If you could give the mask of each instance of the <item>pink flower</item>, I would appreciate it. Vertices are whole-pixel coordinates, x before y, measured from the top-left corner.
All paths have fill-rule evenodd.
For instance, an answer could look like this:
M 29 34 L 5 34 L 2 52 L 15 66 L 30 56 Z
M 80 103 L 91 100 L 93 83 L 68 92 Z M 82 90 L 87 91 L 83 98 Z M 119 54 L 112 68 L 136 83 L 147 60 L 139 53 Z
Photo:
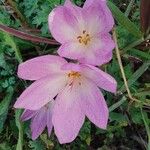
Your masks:
M 23 63 L 19 65 L 18 72 L 18 76 L 23 79 L 30 80 L 37 80 L 27 88 L 21 95 L 16 102 L 15 105 L 16 108 L 23 108 L 31 110 L 37 110 L 39 109 L 49 102 L 55 97 L 55 103 L 53 111 L 52 120 L 54 127 L 55 133 L 58 138 L 60 143 L 67 143 L 73 141 L 76 137 L 80 129 L 84 122 L 85 116 L 87 116 L 91 122 L 100 128 L 105 129 L 107 125 L 108 117 L 108 109 L 104 98 L 101 92 L 98 87 L 111 92 L 116 92 L 116 81 L 111 76 L 97 68 L 93 66 L 84 64 L 77 64 L 69 63 L 64 59 L 60 57 L 51 55 L 47 55 L 32 59 Z
M 66 0 L 65 5 L 56 7 L 50 14 L 48 19 L 49 23 L 49 28 L 53 37 L 59 42 L 62 44 L 58 50 L 58 54 L 63 57 L 67 57 L 66 58 L 79 60 L 81 63 L 85 63 L 93 65 L 100 65 L 105 63 L 111 60 L 112 56 L 112 51 L 114 47 L 114 43 L 109 32 L 112 28 L 114 24 L 114 21 L 111 13 L 106 4 L 106 0 L 86 0 L 85 4 L 84 4 L 83 8 L 79 7 L 76 6 L 71 3 L 70 0 Z
M 52 128 L 53 126 L 52 121 L 53 107 L 55 102 L 53 101 L 55 100 L 51 100 L 49 103 L 42 107 L 38 110 L 25 110 L 22 115 L 21 118 L 22 121 L 26 121 L 30 119 L 31 119 L 31 124 L 30 128 L 31 126 L 32 138 L 33 140 L 37 139 L 41 133 L 42 133 L 46 126 L 47 126 L 48 132 L 49 137 L 51 134 Z

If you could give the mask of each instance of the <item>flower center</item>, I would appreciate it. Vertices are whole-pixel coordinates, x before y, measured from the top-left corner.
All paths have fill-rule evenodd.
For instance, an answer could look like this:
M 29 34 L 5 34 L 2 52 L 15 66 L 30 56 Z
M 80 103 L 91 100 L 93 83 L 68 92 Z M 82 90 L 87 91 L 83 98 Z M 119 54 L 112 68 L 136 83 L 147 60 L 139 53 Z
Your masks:
M 80 73 L 75 71 L 72 71 L 67 74 L 69 79 L 68 83 L 71 88 L 75 83 L 76 83 L 80 85 L 81 85 L 80 79 L 81 75 Z
M 69 73 L 68 72 L 68 77 L 71 78 L 78 78 L 82 75 L 78 72 L 72 71 Z
M 78 40 L 80 44 L 82 44 L 87 45 L 91 40 L 91 38 L 89 34 L 88 34 L 86 30 L 83 30 L 83 31 L 82 35 L 77 37 Z

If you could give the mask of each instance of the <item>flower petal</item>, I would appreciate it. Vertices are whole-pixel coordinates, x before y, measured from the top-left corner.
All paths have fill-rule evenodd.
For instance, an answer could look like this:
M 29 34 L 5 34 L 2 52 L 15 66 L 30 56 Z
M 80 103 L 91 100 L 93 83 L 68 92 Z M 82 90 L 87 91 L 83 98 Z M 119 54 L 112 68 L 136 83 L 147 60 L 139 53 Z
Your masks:
M 73 86 L 74 87 L 72 87 L 68 85 L 56 99 L 56 103 L 54 109 L 53 117 L 52 119 L 54 127 L 55 133 L 60 143 L 67 143 L 71 142 L 75 139 L 78 134 L 80 129 L 84 122 L 84 119 L 85 117 L 81 108 L 81 105 L 80 100 L 81 102 L 80 93 L 80 89 Z
M 26 110 L 22 113 L 21 117 L 21 121 L 26 121 L 30 119 L 36 115 L 37 111 L 30 110 Z
M 18 70 L 18 76 L 23 79 L 30 80 L 37 80 L 48 75 L 54 74 L 57 73 L 61 73 L 62 71 L 60 69 L 62 65 L 66 63 L 65 59 L 62 58 L 57 56 L 51 55 L 47 55 L 43 56 L 37 57 L 33 59 L 31 59 L 25 62 L 20 64 Z
M 100 37 L 101 36 L 93 38 L 91 42 L 86 49 L 84 54 L 82 55 L 81 53 L 79 60 L 80 63 L 82 63 L 94 65 L 100 65 L 104 64 L 108 62 L 112 59 L 112 51 L 114 47 L 114 43 L 111 38 L 110 35 L 106 34 L 104 34 L 104 35 Z
M 72 12 L 75 16 L 75 14 L 80 12 L 82 8 L 80 7 L 79 7 L 71 2 L 71 0 L 65 0 L 64 6 L 65 6 L 70 9 L 71 9 Z
M 50 137 L 53 126 L 52 121 L 52 112 L 49 110 L 48 109 L 47 116 L 47 123 L 48 133 L 49 137 Z
M 105 56 L 105 60 L 104 58 L 100 59 L 101 55 L 97 55 L 95 51 L 101 50 L 99 49 L 102 47 L 99 39 L 94 41 L 88 46 L 86 46 L 79 44 L 81 43 L 75 42 L 68 42 L 62 45 L 61 46 L 58 50 L 58 54 L 63 57 L 64 57 L 77 60 L 82 63 L 85 63 L 93 65 L 98 65 L 103 64 L 105 63 L 107 59 L 109 59 L 108 61 L 112 58 L 108 57 L 110 58 L 106 58 L 108 56 Z
M 48 133 L 49 137 L 50 137 L 53 126 L 52 121 L 53 110 L 55 103 L 55 102 L 56 101 L 52 100 L 49 105 L 47 111 L 47 123 Z
M 71 9 L 68 8 L 64 6 L 59 6 L 53 10 L 49 15 L 48 21 L 49 23 L 49 28 L 53 37 L 59 42 L 62 43 L 69 41 L 76 38 L 74 37 L 77 37 L 78 25 L 78 21 L 74 15 Z
M 42 108 L 35 116 L 32 120 L 31 122 L 31 126 L 32 138 L 33 140 L 37 139 L 39 135 L 43 132 L 44 128 L 46 127 L 47 119 L 46 109 Z
M 103 32 L 104 26 L 104 21 L 103 23 L 104 18 L 103 13 L 98 9 L 100 8 L 96 6 L 98 5 L 93 4 L 95 5 L 92 5 L 86 9 L 83 9 L 82 12 L 83 19 L 84 21 L 85 29 L 88 33 L 89 34 L 91 35 L 89 36 L 96 36 L 94 35 L 102 32 Z
M 87 17 L 90 13 L 92 15 L 90 16 L 94 16 L 92 14 L 96 13 L 98 17 L 98 13 L 99 14 L 101 22 L 101 32 L 105 32 L 105 33 L 110 31 L 111 30 L 112 30 L 114 24 L 114 20 L 111 12 L 108 7 L 106 2 L 108 1 L 104 0 L 86 0 L 86 2 L 84 4 L 83 8 L 84 10 L 88 10 L 89 14 L 87 14 Z
M 21 95 L 16 102 L 14 106 L 16 108 L 23 108 L 33 110 L 37 110 L 39 109 L 46 104 L 56 96 L 62 89 L 65 86 L 66 82 L 66 77 L 61 75 L 54 75 L 50 77 L 46 77 L 36 81 L 27 88 Z
M 108 62 L 112 59 L 112 51 L 115 46 L 115 45 L 112 39 L 111 38 L 110 34 L 102 34 L 100 37 L 99 33 L 96 37 L 92 38 L 89 44 L 87 45 L 83 45 L 78 42 L 71 41 L 61 45 L 61 46 L 58 50 L 58 54 L 63 57 L 79 60 L 79 62 L 84 63 L 85 63 L 93 65 L 101 65 Z
M 99 127 L 99 128 L 106 129 L 107 124 L 108 120 L 108 114 L 109 114 L 107 105 L 103 96 L 101 92 L 94 83 L 93 83 L 89 80 L 85 79 L 84 83 L 83 84 L 84 88 L 82 90 L 83 94 L 82 96 L 82 100 L 84 108 L 85 113 L 86 115 L 89 119 L 89 120 Z
M 101 46 L 100 50 L 102 51 L 99 51 L 99 55 L 100 54 L 103 56 L 108 53 L 111 52 L 113 52 L 111 51 L 115 48 L 115 44 L 111 37 L 112 36 L 108 33 L 104 33 L 106 34 L 102 34 L 98 36 L 97 37 L 98 40 L 99 38 L 101 42 Z
M 82 67 L 82 72 L 84 75 L 85 76 L 89 79 L 93 81 L 98 86 L 103 89 L 111 92 L 114 93 L 116 92 L 117 84 L 116 80 L 113 77 L 99 69 L 93 66 L 89 65 L 82 65 L 83 69 Z
M 70 71 L 68 72 L 73 71 L 80 72 L 82 68 L 81 67 L 79 64 L 71 63 L 66 63 L 66 64 L 62 66 L 62 69 L 66 71 Z
M 66 42 L 66 43 L 61 45 L 57 52 L 58 52 L 58 53 L 60 56 L 72 59 L 78 59 L 84 56 L 84 53 L 86 49 L 87 48 L 83 46 L 85 45 L 82 46 L 79 42 L 69 41 L 71 42 Z

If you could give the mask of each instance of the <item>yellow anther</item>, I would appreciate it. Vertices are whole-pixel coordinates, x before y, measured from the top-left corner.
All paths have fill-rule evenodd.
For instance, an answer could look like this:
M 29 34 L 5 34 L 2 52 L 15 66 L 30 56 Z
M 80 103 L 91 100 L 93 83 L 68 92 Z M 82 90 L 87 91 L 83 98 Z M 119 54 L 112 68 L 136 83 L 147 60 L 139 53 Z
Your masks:
M 78 78 L 82 75 L 78 72 L 72 71 L 69 73 L 68 72 L 68 77 L 71 78 L 76 78 L 77 77 Z
M 87 34 L 86 30 L 83 30 L 83 34 L 82 35 L 77 37 L 77 38 L 79 42 L 80 43 L 86 45 L 90 42 L 91 38 L 89 34 Z

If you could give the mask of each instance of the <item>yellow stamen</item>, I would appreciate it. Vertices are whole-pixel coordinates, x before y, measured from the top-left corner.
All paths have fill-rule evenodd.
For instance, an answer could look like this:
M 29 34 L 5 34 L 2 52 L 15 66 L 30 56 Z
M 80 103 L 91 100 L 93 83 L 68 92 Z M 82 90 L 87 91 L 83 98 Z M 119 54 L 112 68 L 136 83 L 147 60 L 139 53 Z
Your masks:
M 76 78 L 77 77 L 78 78 L 82 75 L 78 72 L 72 71 L 69 73 L 68 72 L 68 77 L 71 78 Z
M 83 31 L 82 35 L 77 37 L 78 40 L 80 44 L 88 45 L 87 44 L 91 41 L 91 38 L 89 34 L 87 34 L 86 30 L 83 30 Z

